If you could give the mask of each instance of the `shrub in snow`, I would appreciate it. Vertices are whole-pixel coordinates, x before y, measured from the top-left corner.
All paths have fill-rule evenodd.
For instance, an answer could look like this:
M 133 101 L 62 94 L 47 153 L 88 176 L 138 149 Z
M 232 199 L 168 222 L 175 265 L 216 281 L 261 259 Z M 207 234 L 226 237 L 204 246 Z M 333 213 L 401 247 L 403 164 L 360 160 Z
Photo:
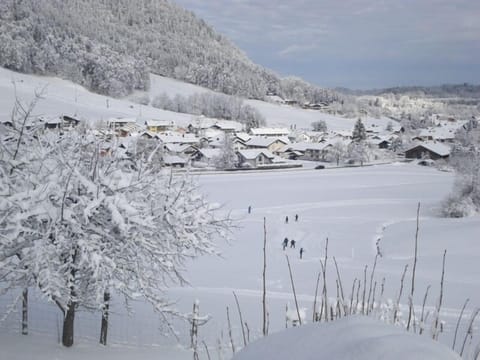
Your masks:
M 470 197 L 466 194 L 462 192 L 457 190 L 457 191 L 447 196 L 447 198 L 442 202 L 441 211 L 443 215 L 447 217 L 458 218 L 470 216 L 475 215 L 477 208 Z

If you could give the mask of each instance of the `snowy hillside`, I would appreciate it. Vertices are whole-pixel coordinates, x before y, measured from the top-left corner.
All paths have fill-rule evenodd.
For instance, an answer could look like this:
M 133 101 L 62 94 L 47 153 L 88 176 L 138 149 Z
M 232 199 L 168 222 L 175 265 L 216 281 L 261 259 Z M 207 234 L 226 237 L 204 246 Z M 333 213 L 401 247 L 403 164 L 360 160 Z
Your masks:
M 42 99 L 35 108 L 35 113 L 39 115 L 55 116 L 64 113 L 79 116 L 90 122 L 105 120 L 111 117 L 137 117 L 141 121 L 149 118 L 173 121 L 179 126 L 185 126 L 193 120 L 195 116 L 188 114 L 167 111 L 129 101 L 97 94 L 69 81 L 56 78 L 22 74 L 0 67 L 0 120 L 9 119 L 15 98 L 15 92 L 19 99 L 26 101 L 33 98 L 35 92 L 45 89 Z M 286 127 L 295 126 L 299 129 L 311 129 L 311 123 L 322 119 L 325 120 L 329 129 L 351 131 L 356 119 L 347 119 L 322 113 L 318 111 L 301 109 L 284 105 L 273 104 L 254 100 L 247 100 L 246 103 L 256 108 L 266 119 L 268 125 Z M 161 94 L 166 93 L 173 97 L 177 94 L 186 96 L 199 93 L 211 92 L 211 90 L 169 78 L 151 75 L 151 87 L 148 93 L 150 100 Z M 368 118 L 364 120 L 366 125 L 375 124 L 381 128 L 385 128 L 388 119 L 378 119 Z
M 311 124 L 316 121 L 323 120 L 325 121 L 329 130 L 344 130 L 351 131 L 357 118 L 345 118 L 338 116 L 331 115 L 314 110 L 308 110 L 286 105 L 277 104 L 256 100 L 246 100 L 245 103 L 257 109 L 265 118 L 269 126 L 276 127 L 287 127 L 296 126 L 297 129 L 303 129 L 312 130 Z M 215 93 L 208 89 L 173 79 L 155 75 L 151 75 L 151 86 L 148 92 L 150 99 L 152 99 L 163 94 L 167 94 L 172 99 L 176 94 L 187 96 L 208 92 Z M 377 119 L 370 117 L 361 117 L 368 128 L 373 124 L 382 129 L 385 128 L 390 120 L 386 118 Z
M 191 12 L 168 0 L 48 0 L 44 1 L 24 0 L 11 2 L 0 1 L 0 65 L 16 71 L 46 75 L 56 75 L 73 81 L 99 93 L 114 96 L 123 96 L 135 90 L 149 88 L 149 72 L 183 80 L 225 93 L 261 99 L 270 91 L 287 96 L 294 94 L 309 101 L 333 101 L 339 97 L 336 92 L 311 85 L 301 80 L 289 78 L 282 79 L 271 71 L 253 63 L 242 51 Z
M 69 81 L 57 78 L 27 75 L 0 68 L 0 120 L 5 120 L 10 118 L 16 95 L 21 101 L 28 102 L 33 98 L 35 93 L 43 90 L 42 97 L 35 109 L 35 115 L 56 116 L 62 114 L 76 115 L 92 123 L 114 117 L 123 117 L 152 118 L 173 121 L 180 126 L 184 126 L 193 119 L 191 115 L 175 113 L 137 104 L 127 101 L 113 98 L 93 93 L 80 86 Z

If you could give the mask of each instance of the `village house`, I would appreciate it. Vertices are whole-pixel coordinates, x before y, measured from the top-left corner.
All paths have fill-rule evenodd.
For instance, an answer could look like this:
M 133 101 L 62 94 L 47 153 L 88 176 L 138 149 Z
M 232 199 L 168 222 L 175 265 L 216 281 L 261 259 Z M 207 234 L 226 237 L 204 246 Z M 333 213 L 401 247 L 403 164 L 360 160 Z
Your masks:
M 163 147 L 166 153 L 170 155 L 177 155 L 184 158 L 189 158 L 193 156 L 197 151 L 198 150 L 196 147 L 189 144 L 182 144 L 168 143 L 163 146 Z
M 65 115 L 65 114 L 60 117 L 61 119 L 62 125 L 61 125 L 63 129 L 71 129 L 77 127 L 80 123 L 81 122 L 80 118 L 74 115 Z
M 328 142 L 324 143 L 303 143 L 296 143 L 285 146 L 279 153 L 283 158 L 298 159 L 316 161 L 324 160 L 327 153 L 327 149 L 332 145 Z
M 367 140 L 368 143 L 380 149 L 389 149 L 391 145 L 391 140 L 390 142 L 387 138 L 379 137 L 375 137 Z
M 163 158 L 163 163 L 165 166 L 174 167 L 178 167 L 182 168 L 185 167 L 188 162 L 188 160 L 176 155 L 164 155 Z
M 125 137 L 134 135 L 142 133 L 143 129 L 143 127 L 142 127 L 135 122 L 136 123 L 131 122 L 115 130 L 117 135 L 120 137 Z
M 262 137 L 260 136 L 252 136 L 245 144 L 248 149 L 263 149 L 267 150 L 271 152 L 276 152 L 280 149 L 284 147 L 285 145 L 289 144 L 289 140 L 285 138 Z
M 275 157 L 272 153 L 267 150 L 255 149 L 246 149 L 237 151 L 238 161 L 241 167 L 250 168 L 257 168 L 266 165 L 272 164 Z
M 220 131 L 227 134 L 232 134 L 236 132 L 240 132 L 244 130 L 244 125 L 236 121 L 230 120 L 223 120 L 211 118 L 200 116 L 194 121 L 187 125 L 187 130 L 189 133 L 193 133 L 199 136 L 206 136 L 207 130 L 214 131 L 212 130 Z
M 221 150 L 219 149 L 199 149 L 192 155 L 192 160 L 196 162 L 197 163 L 202 163 L 209 166 L 215 166 L 216 159 L 222 154 Z
M 129 124 L 136 124 L 137 120 L 134 118 L 111 118 L 107 120 L 107 127 L 115 131 Z
M 175 123 L 173 121 L 163 120 L 157 120 L 151 119 L 145 121 L 145 125 L 148 131 L 155 133 L 163 132 L 166 131 L 171 130 L 175 127 Z
M 199 145 L 200 143 L 200 139 L 193 134 L 181 134 L 173 132 L 166 132 L 168 133 L 157 134 L 156 136 L 162 143 L 167 144 L 180 144 Z
M 445 159 L 449 157 L 451 151 L 450 147 L 438 142 L 425 142 L 427 143 L 422 143 L 411 147 L 405 151 L 405 157 L 409 159 L 416 159 L 429 158 L 433 160 L 441 159 Z
M 61 129 L 62 125 L 62 119 L 59 117 L 48 117 L 42 116 L 38 118 L 38 121 L 44 124 L 45 129 L 53 130 L 54 129 Z

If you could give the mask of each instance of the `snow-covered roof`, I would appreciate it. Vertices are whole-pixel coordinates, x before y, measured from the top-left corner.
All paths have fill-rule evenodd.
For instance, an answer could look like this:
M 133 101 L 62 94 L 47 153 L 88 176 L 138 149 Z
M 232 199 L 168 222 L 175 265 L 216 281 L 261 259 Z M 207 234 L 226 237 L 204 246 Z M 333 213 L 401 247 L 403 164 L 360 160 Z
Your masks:
M 170 127 L 175 125 L 176 124 L 172 121 L 164 120 L 160 120 L 150 119 L 145 121 L 145 125 L 151 127 Z
M 244 158 L 248 160 L 252 160 L 257 158 L 260 154 L 262 154 L 266 157 L 272 159 L 274 158 L 274 156 L 270 151 L 261 149 L 245 149 L 243 150 L 238 150 L 237 154 L 238 153 Z
M 327 142 L 325 143 L 316 143 L 302 142 L 298 142 L 300 143 L 289 144 L 291 145 L 286 145 L 283 149 L 283 151 L 291 150 L 295 151 L 299 151 L 303 152 L 309 150 L 323 150 L 331 144 Z
M 290 130 L 286 128 L 251 128 L 250 131 L 252 135 L 261 136 L 287 136 L 290 132 Z
M 108 124 L 125 123 L 135 123 L 137 122 L 136 118 L 109 118 L 107 121 Z
M 221 149 L 211 149 L 205 148 L 207 149 L 199 149 L 198 152 L 202 154 L 205 158 L 210 159 L 217 157 L 221 155 Z
M 168 144 L 165 145 L 165 149 L 170 152 L 175 153 L 182 153 L 186 150 L 192 148 L 190 149 L 194 149 L 191 145 L 187 144 L 168 143 Z
M 426 142 L 422 143 L 418 143 L 406 150 L 407 151 L 411 150 L 417 147 L 422 147 L 441 156 L 447 156 L 449 155 L 451 151 L 450 147 L 441 143 L 437 142 Z
M 198 129 L 207 129 L 212 127 L 216 127 L 224 131 L 228 130 L 233 131 L 241 131 L 244 129 L 244 125 L 236 121 L 230 120 L 224 120 L 200 116 L 195 120 L 188 125 L 193 126 L 191 127 Z
M 281 143 L 288 144 L 289 140 L 285 138 L 279 137 L 268 137 L 256 136 L 252 136 L 246 143 L 247 146 L 264 147 L 266 148 L 272 144 L 278 141 L 283 142 Z
M 382 137 L 378 138 L 372 138 L 367 140 L 367 142 L 372 144 L 374 145 L 378 145 L 382 143 L 383 142 L 389 142 L 391 141 L 387 138 Z
M 38 117 L 38 120 L 46 124 L 60 124 L 62 123 L 62 119 L 58 116 L 54 117 L 45 116 L 42 116 Z
M 372 317 L 365 317 L 356 316 L 348 317 L 326 323 L 314 323 L 292 328 L 272 334 L 248 345 L 234 356 L 232 360 L 258 360 L 271 359 L 280 360 L 303 359 L 367 360 L 378 359 L 401 360 L 407 359 L 412 360 L 434 359 L 439 360 L 460 360 L 459 356 L 446 346 L 425 336 L 405 331 L 401 327 L 388 324 Z
M 187 162 L 187 160 L 179 156 L 175 155 L 165 155 L 163 158 L 163 162 L 168 165 L 177 164 L 186 164 Z
M 235 135 L 237 138 L 244 142 L 247 142 L 251 137 L 252 136 L 247 133 L 243 132 L 237 132 Z
M 191 134 L 177 134 L 171 133 L 169 134 L 158 134 L 157 137 L 164 143 L 169 143 L 188 144 L 194 144 L 199 142 L 198 138 Z
M 121 127 L 120 130 L 130 133 L 140 133 L 143 129 L 144 128 L 135 123 L 129 122 Z

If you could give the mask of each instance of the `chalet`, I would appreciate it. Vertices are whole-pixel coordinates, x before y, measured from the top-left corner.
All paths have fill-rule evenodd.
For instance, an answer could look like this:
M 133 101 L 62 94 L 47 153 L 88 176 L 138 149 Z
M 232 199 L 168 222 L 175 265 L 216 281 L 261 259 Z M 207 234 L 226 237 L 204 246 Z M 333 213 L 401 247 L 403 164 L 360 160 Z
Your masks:
M 372 145 L 380 149 L 389 149 L 391 145 L 391 143 L 388 139 L 384 138 L 377 137 L 375 138 L 369 139 L 367 142 Z
M 223 120 L 211 118 L 200 116 L 193 122 L 187 125 L 187 131 L 194 134 L 199 135 L 205 136 L 205 132 L 209 129 L 215 130 L 230 134 L 233 133 L 243 131 L 244 125 L 236 121 L 228 120 Z
M 140 134 L 141 139 L 142 138 L 147 139 L 157 139 L 158 141 L 158 137 L 156 133 L 148 131 L 145 131 Z
M 214 165 L 216 158 L 218 158 L 221 154 L 222 153 L 220 149 L 199 149 L 192 155 L 192 160 L 212 166 Z
M 62 125 L 60 126 L 65 129 L 69 129 L 77 127 L 80 123 L 81 121 L 79 117 L 72 115 L 74 116 L 66 115 L 65 114 L 61 116 Z
M 127 125 L 132 124 L 136 124 L 137 120 L 134 118 L 111 118 L 107 120 L 107 125 L 110 129 L 115 130 L 117 130 Z
M 231 134 L 237 132 L 242 131 L 244 127 L 241 123 L 235 121 L 223 120 L 219 120 L 214 123 L 210 128 L 217 129 L 222 131 L 227 134 Z
M 240 167 L 251 168 L 255 168 L 260 167 L 266 165 L 272 164 L 275 157 L 272 153 L 266 150 L 256 149 L 246 149 L 237 151 L 237 155 L 239 160 Z
M 429 158 L 435 160 L 448 158 L 450 154 L 450 147 L 438 142 L 427 142 L 425 143 L 418 144 L 410 148 L 405 151 L 405 157 L 410 159 L 414 159 Z
M 184 157 L 189 158 L 198 151 L 196 147 L 189 144 L 175 144 L 169 143 L 164 145 L 164 150 L 170 154 L 171 155 L 178 155 Z
M 142 133 L 143 128 L 140 126 L 135 122 L 136 123 L 128 123 L 122 127 L 116 128 L 116 131 L 117 135 L 121 137 L 125 137 L 134 135 Z
M 161 141 L 165 144 L 185 144 L 194 145 L 199 144 L 200 140 L 199 138 L 192 134 L 180 134 L 172 132 L 168 133 L 157 134 L 158 139 Z
M 315 110 L 319 110 L 327 108 L 330 105 L 326 102 L 312 103 L 307 102 L 302 105 L 302 108 L 306 109 Z
M 289 143 L 288 139 L 284 138 L 263 137 L 261 136 L 252 136 L 245 144 L 248 149 L 263 149 L 267 150 L 271 152 L 275 152 L 277 151 Z
M 42 117 L 44 116 L 38 118 L 38 120 L 42 122 L 44 125 L 45 129 L 60 129 L 62 126 L 62 119 L 59 117 Z
M 285 128 L 251 128 L 249 133 L 253 136 L 259 136 L 278 137 L 285 137 L 289 135 L 290 131 L 289 129 Z
M 188 160 L 176 155 L 164 155 L 163 158 L 163 164 L 166 166 L 175 167 L 179 167 L 183 168 L 188 162 Z
M 145 125 L 148 131 L 155 133 L 171 130 L 175 127 L 175 123 L 173 121 L 163 120 L 157 120 L 151 119 L 145 121 Z
M 324 160 L 327 153 L 327 149 L 332 145 L 328 143 L 296 143 L 285 146 L 281 151 L 282 157 L 286 158 L 290 158 L 295 157 L 299 159 L 307 160 L 316 161 Z
M 247 149 L 247 145 L 246 144 L 251 137 L 251 136 L 245 133 L 236 133 L 234 137 L 232 139 L 233 146 L 235 150 Z

